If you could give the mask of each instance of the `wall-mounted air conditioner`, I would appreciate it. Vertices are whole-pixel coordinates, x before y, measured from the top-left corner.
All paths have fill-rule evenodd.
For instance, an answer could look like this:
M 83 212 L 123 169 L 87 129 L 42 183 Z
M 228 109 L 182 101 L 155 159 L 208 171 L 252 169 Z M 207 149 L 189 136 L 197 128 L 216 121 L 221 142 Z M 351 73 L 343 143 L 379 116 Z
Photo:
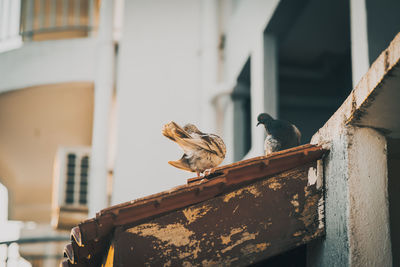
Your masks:
M 54 165 L 53 186 L 52 213 L 52 225 L 59 229 L 69 229 L 88 217 L 88 188 L 89 162 L 91 147 L 81 146 L 79 147 L 60 147 L 57 152 Z

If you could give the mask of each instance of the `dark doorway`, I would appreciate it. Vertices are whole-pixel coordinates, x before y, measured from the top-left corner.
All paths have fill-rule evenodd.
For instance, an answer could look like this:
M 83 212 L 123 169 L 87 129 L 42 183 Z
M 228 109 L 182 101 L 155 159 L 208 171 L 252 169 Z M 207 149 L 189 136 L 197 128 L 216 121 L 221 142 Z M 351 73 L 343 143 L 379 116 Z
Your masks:
M 279 91 L 279 101 L 278 110 L 279 118 L 292 122 L 302 131 L 302 143 L 308 143 L 313 134 L 323 125 L 345 100 L 352 88 L 350 32 L 350 19 L 349 2 L 345 0 L 332 1 L 328 0 L 312 0 L 304 1 L 282 0 L 266 30 L 267 33 L 273 34 L 277 37 L 279 54 L 278 59 Z

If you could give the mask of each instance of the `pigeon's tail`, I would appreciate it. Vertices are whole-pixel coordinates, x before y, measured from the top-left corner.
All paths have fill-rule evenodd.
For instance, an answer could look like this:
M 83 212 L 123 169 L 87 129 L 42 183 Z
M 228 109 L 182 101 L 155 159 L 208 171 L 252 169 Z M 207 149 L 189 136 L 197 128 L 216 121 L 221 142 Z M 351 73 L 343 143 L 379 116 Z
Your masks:
M 168 163 L 173 166 L 177 168 L 192 172 L 194 171 L 190 168 L 188 160 L 183 156 L 180 160 L 174 161 L 169 161 Z
M 189 134 L 182 128 L 177 124 L 175 122 L 171 121 L 163 126 L 162 133 L 165 136 L 173 141 L 177 142 L 177 139 L 186 138 L 191 138 Z

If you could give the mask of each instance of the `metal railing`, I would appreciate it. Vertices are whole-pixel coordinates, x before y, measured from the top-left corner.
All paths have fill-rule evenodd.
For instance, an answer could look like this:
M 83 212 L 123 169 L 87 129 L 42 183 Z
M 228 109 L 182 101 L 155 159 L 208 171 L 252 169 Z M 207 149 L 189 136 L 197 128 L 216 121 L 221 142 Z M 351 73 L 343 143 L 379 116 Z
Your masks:
M 93 31 L 97 29 L 99 17 L 99 10 L 100 0 L 21 0 L 21 23 L 20 32 L 24 40 L 42 40 L 59 39 L 83 37 L 87 37 Z

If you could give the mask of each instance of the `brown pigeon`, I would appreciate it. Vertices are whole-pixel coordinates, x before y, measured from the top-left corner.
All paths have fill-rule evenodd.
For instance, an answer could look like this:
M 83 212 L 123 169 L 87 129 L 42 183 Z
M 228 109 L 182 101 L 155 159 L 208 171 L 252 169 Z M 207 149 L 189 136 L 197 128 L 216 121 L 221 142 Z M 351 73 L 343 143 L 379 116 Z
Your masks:
M 163 135 L 175 142 L 183 149 L 184 153 L 181 159 L 174 161 L 169 161 L 168 163 L 177 168 L 192 172 L 196 172 L 198 176 L 212 173 L 210 169 L 216 167 L 224 160 L 226 152 L 226 147 L 222 139 L 218 136 L 214 134 L 209 134 L 201 132 L 194 124 L 186 124 L 183 128 L 174 122 L 172 121 L 163 126 L 162 131 Z

